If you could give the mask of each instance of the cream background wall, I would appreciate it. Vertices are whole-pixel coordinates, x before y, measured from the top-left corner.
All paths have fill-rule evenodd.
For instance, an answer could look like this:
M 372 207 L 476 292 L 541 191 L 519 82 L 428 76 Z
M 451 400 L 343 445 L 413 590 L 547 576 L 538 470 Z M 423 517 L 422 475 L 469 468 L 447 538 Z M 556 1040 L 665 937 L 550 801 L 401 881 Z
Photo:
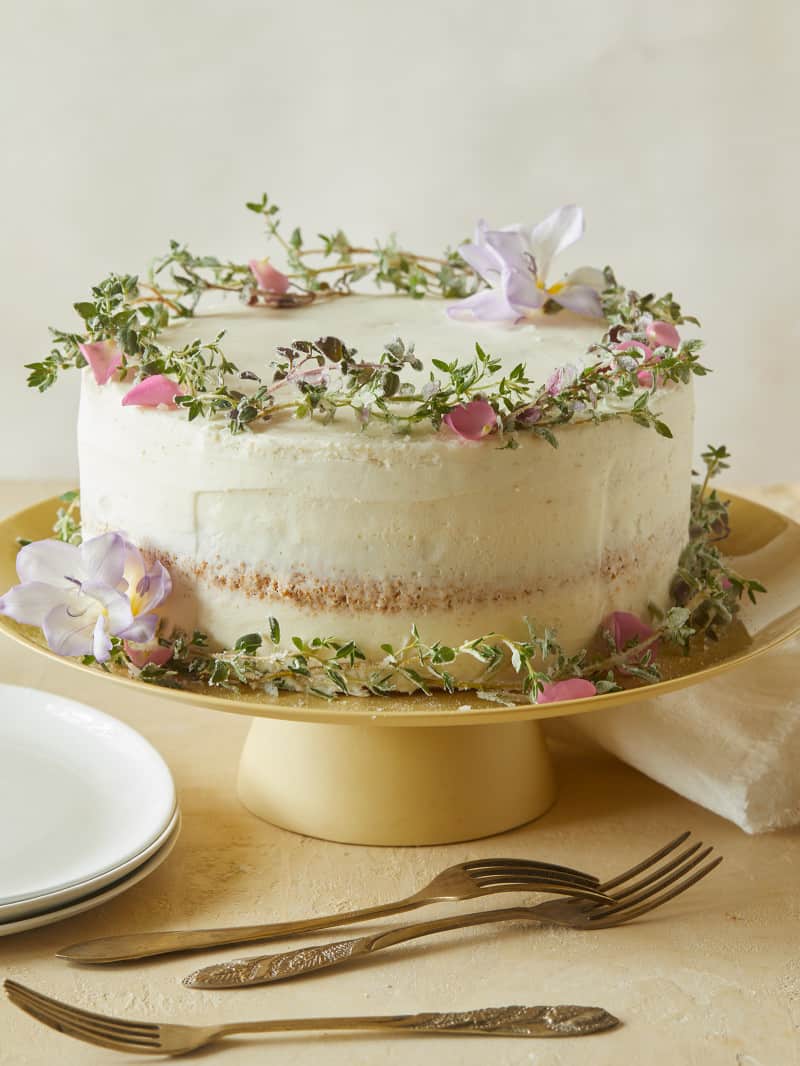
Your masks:
M 558 204 L 577 200 L 587 209 L 588 234 L 571 263 L 612 261 L 619 275 L 642 287 L 673 287 L 686 308 L 701 315 L 715 376 L 699 389 L 699 443 L 725 441 L 736 455 L 736 480 L 799 478 L 797 395 L 800 390 L 800 317 L 798 313 L 798 54 L 800 7 L 790 0 L 610 1 L 519 0 L 283 2 L 142 0 L 135 5 L 75 0 L 0 0 L 0 78 L 3 337 L 0 476 L 76 476 L 74 429 L 76 381 L 65 381 L 42 397 L 25 390 L 21 365 L 47 350 L 47 325 L 73 326 L 71 304 L 109 270 L 137 271 L 174 236 L 199 249 L 239 258 L 262 254 L 261 229 L 241 203 L 266 189 L 308 231 L 340 225 L 363 240 L 395 229 L 410 247 L 433 250 L 468 233 L 479 214 L 496 223 L 535 220 Z

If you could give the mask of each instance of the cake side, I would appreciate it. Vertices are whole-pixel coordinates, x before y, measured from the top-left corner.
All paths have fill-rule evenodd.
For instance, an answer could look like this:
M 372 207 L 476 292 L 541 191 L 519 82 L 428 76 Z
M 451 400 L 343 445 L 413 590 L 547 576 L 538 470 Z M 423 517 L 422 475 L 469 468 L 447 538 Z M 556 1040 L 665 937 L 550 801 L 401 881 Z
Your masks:
M 123 383 L 100 386 L 85 372 L 79 424 L 82 506 L 85 535 L 116 529 L 168 565 L 175 585 L 168 612 L 169 624 L 205 630 L 218 646 L 229 645 L 244 632 L 264 632 L 270 615 L 279 619 L 284 637 L 322 633 L 356 641 L 371 659 L 381 660 L 381 645 L 403 643 L 413 623 L 432 638 L 454 646 L 481 633 L 496 632 L 522 639 L 527 618 L 557 629 L 566 649 L 577 650 L 588 642 L 601 618 L 613 609 L 645 614 L 650 601 L 663 608 L 688 528 L 693 399 L 690 386 L 669 387 L 658 399 L 673 438 L 646 433 L 628 419 L 573 423 L 559 428 L 559 449 L 524 434 L 513 452 L 487 442 L 464 442 L 445 430 L 398 436 L 379 426 L 363 432 L 347 417 L 330 425 L 292 419 L 274 422 L 254 433 L 231 435 L 218 422 L 189 423 L 168 410 L 122 407 Z M 587 328 L 547 322 L 546 330 L 488 330 L 509 361 L 533 349 L 542 375 L 586 347 Z M 441 356 L 441 334 L 463 345 L 463 328 L 453 323 L 440 332 L 441 306 L 402 302 L 403 308 L 427 308 L 418 315 L 418 348 L 428 356 L 432 322 Z M 269 343 L 260 344 L 252 315 L 233 355 L 240 366 L 268 356 Z M 373 322 L 359 321 L 359 301 L 352 300 L 346 310 L 363 344 L 386 315 L 379 300 L 368 302 Z M 135 454 L 141 473 L 120 493 L 117 471 Z M 215 315 L 209 321 L 181 327 L 184 331 L 220 325 Z M 261 329 L 274 343 L 273 322 L 261 320 Z M 305 312 L 298 312 L 292 325 L 300 328 Z

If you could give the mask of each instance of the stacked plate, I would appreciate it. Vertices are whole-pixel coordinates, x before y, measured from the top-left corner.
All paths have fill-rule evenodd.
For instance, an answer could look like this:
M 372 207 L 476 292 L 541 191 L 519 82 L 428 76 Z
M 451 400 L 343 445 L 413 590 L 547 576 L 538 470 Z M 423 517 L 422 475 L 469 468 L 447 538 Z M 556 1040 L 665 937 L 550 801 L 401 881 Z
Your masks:
M 60 696 L 28 688 L 0 684 L 0 937 L 71 917 L 111 899 L 143 879 L 165 860 L 176 841 L 181 826 L 172 775 L 158 752 L 134 730 L 98 710 Z

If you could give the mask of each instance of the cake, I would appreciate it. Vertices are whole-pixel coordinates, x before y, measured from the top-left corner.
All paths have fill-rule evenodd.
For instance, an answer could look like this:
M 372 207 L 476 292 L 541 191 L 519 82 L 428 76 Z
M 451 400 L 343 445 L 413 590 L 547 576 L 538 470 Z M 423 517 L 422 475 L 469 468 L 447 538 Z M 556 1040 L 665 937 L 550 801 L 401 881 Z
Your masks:
M 175 241 L 145 280 L 112 273 L 75 307 L 85 325 L 82 333 L 55 331 L 51 354 L 30 366 L 29 384 L 43 391 L 67 368 L 82 370 L 79 424 L 80 524 L 73 499 L 57 518 L 56 539 L 23 546 L 16 565 L 22 582 L 0 598 L 0 613 L 41 628 L 52 650 L 118 666 L 147 682 L 247 686 L 275 695 L 285 689 L 329 697 L 471 687 L 488 699 L 513 688 L 542 702 L 613 690 L 627 678 L 657 680 L 657 648 L 717 634 L 758 586 L 730 570 L 716 545 L 726 528 L 725 507 L 708 485 L 728 457 L 725 448 L 708 448 L 705 483 L 692 491 L 693 378 L 707 373 L 699 360 L 700 342 L 675 328 L 693 323 L 669 294 L 659 298 L 620 286 L 610 269 L 581 268 L 550 284 L 551 259 L 584 232 L 580 208 L 562 207 L 533 227 L 477 228 L 474 240 L 438 258 L 401 251 L 394 239 L 371 248 L 353 245 L 340 230 L 308 249 L 298 228 L 285 236 L 276 207 L 266 198 L 246 206 L 263 218 L 289 264 L 286 274 L 267 259 L 240 263 L 194 255 Z
M 570 653 L 588 644 L 602 618 L 617 609 L 646 617 L 649 602 L 663 608 L 688 530 L 692 436 L 692 391 L 685 385 L 666 390 L 659 406 L 672 438 L 645 431 L 628 419 L 574 422 L 558 429 L 558 447 L 524 433 L 513 450 L 421 426 L 402 436 L 382 426 L 361 426 L 351 412 L 330 422 L 277 417 L 249 433 L 230 434 L 223 419 L 189 422 L 172 409 L 122 406 L 128 382 L 97 384 L 88 368 L 83 373 L 78 437 L 84 537 L 120 529 L 149 556 L 163 560 L 173 578 L 168 621 L 186 630 L 202 629 L 218 647 L 230 647 L 243 633 L 265 632 L 270 615 L 279 620 L 284 644 L 294 635 L 329 635 L 355 641 L 373 663 L 385 658 L 382 645 L 402 646 L 413 624 L 430 639 L 454 647 L 485 632 L 525 638 L 525 619 L 554 628 Z M 440 301 L 387 296 L 356 296 L 293 310 L 243 308 L 200 315 L 165 332 L 164 342 L 179 348 L 197 337 L 209 342 L 223 329 L 225 352 L 239 367 L 265 378 L 276 349 L 296 338 L 335 336 L 365 355 L 376 355 L 396 336 L 412 341 L 423 363 L 469 359 L 476 340 L 509 370 L 523 360 L 532 378 L 543 382 L 564 365 L 578 364 L 607 325 L 566 311 L 513 326 L 452 320 Z M 119 471 L 134 463 L 136 472 L 120 489 Z

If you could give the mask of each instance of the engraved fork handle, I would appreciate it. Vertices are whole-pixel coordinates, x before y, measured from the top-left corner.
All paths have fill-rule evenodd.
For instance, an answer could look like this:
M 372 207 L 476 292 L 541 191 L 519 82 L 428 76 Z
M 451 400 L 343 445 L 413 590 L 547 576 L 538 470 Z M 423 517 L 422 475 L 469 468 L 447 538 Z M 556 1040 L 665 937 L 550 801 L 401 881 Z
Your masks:
M 188 987 L 208 989 L 236 988 L 270 983 L 344 964 L 352 959 L 377 952 L 395 945 L 432 934 L 474 926 L 512 920 L 529 920 L 534 917 L 533 908 L 518 907 L 492 910 L 464 915 L 456 915 L 397 927 L 393 929 L 356 938 L 275 954 L 249 957 L 204 967 L 188 975 L 182 982 Z
M 513 1006 L 479 1009 L 462 1012 L 439 1012 L 386 1016 L 316 1018 L 233 1023 L 220 1027 L 214 1037 L 244 1033 L 335 1030 L 411 1031 L 421 1033 L 453 1033 L 489 1036 L 552 1037 L 587 1035 L 616 1027 L 620 1021 L 602 1008 L 570 1005 L 551 1006 Z

